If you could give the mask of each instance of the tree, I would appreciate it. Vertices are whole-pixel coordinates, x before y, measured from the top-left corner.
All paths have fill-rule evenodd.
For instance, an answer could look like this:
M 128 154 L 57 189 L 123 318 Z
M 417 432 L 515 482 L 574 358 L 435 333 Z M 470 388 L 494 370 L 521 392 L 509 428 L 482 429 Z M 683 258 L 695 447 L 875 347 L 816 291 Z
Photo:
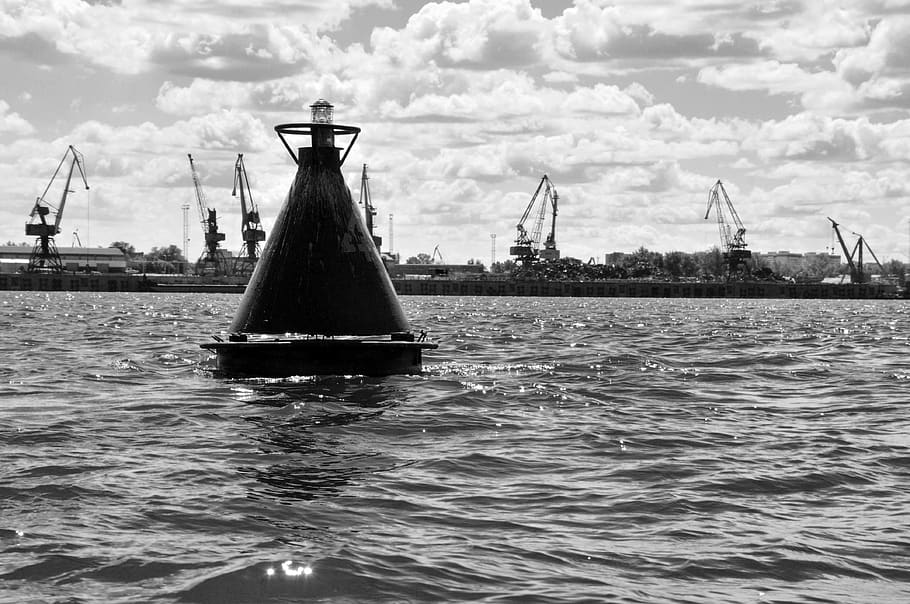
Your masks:
M 136 251 L 133 245 L 123 241 L 116 241 L 107 246 L 110 248 L 116 248 L 121 250 L 127 257 L 131 259 L 136 255 Z
M 672 251 L 664 254 L 664 267 L 666 270 L 672 277 L 677 278 L 683 276 L 683 263 L 684 253 L 677 251 Z
M 901 285 L 906 284 L 906 267 L 903 262 L 893 259 L 884 263 L 884 267 L 887 274 L 896 277 Z
M 179 262 L 186 262 L 181 249 L 177 246 L 173 244 L 163 248 L 153 247 L 150 252 L 146 254 L 146 259 L 150 261 L 161 261 L 174 263 Z
M 804 258 L 802 262 L 801 272 L 805 274 L 809 280 L 820 281 L 827 277 L 832 277 L 838 274 L 838 265 L 833 263 L 825 256 L 817 255 L 816 257 L 809 259 Z
M 423 253 L 418 253 L 417 256 L 410 257 L 406 260 L 406 264 L 432 264 L 432 258 L 429 254 Z
M 490 272 L 499 274 L 502 273 L 511 273 L 516 265 L 514 261 L 510 259 L 506 259 L 508 260 L 494 262 L 491 266 Z
M 624 268 L 629 271 L 632 276 L 637 278 L 648 277 L 660 272 L 659 271 L 663 265 L 663 256 L 658 252 L 653 252 L 642 246 L 631 255 L 625 259 Z
M 725 274 L 725 264 L 722 252 L 716 245 L 709 250 L 702 252 L 695 252 L 695 258 L 699 272 L 707 278 L 716 278 Z

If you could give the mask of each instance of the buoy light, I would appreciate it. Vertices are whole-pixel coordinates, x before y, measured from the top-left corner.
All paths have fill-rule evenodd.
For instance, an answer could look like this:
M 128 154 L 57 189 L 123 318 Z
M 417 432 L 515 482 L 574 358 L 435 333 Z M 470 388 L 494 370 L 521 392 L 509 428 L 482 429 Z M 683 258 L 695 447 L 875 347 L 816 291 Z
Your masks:
M 310 106 L 311 110 L 311 123 L 328 124 L 333 123 L 333 117 L 334 109 L 333 105 L 328 102 L 324 99 L 320 98 Z

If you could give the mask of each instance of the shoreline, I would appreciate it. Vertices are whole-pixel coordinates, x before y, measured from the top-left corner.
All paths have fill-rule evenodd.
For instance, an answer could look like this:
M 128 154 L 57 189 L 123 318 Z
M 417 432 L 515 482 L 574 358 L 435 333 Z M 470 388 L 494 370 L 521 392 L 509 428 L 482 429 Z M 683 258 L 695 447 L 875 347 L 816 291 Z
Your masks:
M 898 290 L 893 284 L 881 283 L 850 284 L 770 282 L 760 281 L 724 282 L 689 282 L 642 280 L 561 281 L 487 279 L 391 279 L 397 295 L 460 296 L 576 297 L 725 298 L 784 299 L 900 299 Z M 0 291 L 133 292 L 172 293 L 243 293 L 246 286 L 243 282 L 225 282 L 180 276 L 63 273 L 57 274 L 14 274 L 0 274 Z

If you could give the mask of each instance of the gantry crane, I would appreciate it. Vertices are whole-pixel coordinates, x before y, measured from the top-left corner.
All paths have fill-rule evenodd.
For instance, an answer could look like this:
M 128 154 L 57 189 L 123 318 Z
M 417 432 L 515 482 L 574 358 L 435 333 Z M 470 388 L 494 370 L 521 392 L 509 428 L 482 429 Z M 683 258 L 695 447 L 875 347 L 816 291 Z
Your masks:
M 225 235 L 218 231 L 216 210 L 209 208 L 192 156 L 188 154 L 195 195 L 204 235 L 205 248 L 196 266 L 197 274 L 215 275 L 219 276 L 225 274 L 224 258 L 219 243 L 225 240 Z
M 249 276 L 255 267 L 261 254 L 261 242 L 265 240 L 265 232 L 262 227 L 257 206 L 253 201 L 247 173 L 243 161 L 243 154 L 238 154 L 235 166 L 235 174 L 232 195 L 237 196 L 239 190 L 241 206 L 242 230 L 243 247 L 234 263 L 234 274 Z
M 60 233 L 60 225 L 68 195 L 72 191 L 70 187 L 74 170 L 77 166 L 87 191 L 89 189 L 84 170 L 84 157 L 70 144 L 42 195 L 37 198 L 30 215 L 30 221 L 26 223 L 25 230 L 27 236 L 37 236 L 36 242 L 25 271 L 29 272 L 58 273 L 63 271 L 63 267 L 58 250 L 54 241 L 54 236 Z M 60 201 L 56 209 L 45 198 L 68 157 L 71 158 L 66 180 Z M 49 223 L 48 219 L 53 210 L 54 214 L 53 223 Z
M 746 230 L 720 180 L 710 189 L 708 196 L 708 204 L 704 219 L 708 219 L 712 207 L 714 206 L 723 250 L 723 255 L 727 268 L 727 278 L 732 277 L 738 273 L 741 267 L 745 268 L 747 260 L 751 258 L 751 253 L 748 249 L 744 238 Z M 732 226 L 727 219 L 727 213 L 733 221 Z
M 560 255 L 559 251 L 556 247 L 555 234 L 555 225 L 558 212 L 558 194 L 555 187 L 545 173 L 539 184 L 517 226 L 517 235 L 514 246 L 510 246 L 510 255 L 515 256 L 517 261 L 524 263 L 532 262 L 539 258 L 546 261 L 554 261 L 559 259 Z M 544 243 L 544 249 L 540 251 L 540 240 L 548 206 L 552 208 L 552 215 L 550 231 Z M 525 223 L 536 209 L 536 216 L 530 234 L 525 227 Z
M 867 281 L 864 270 L 863 247 L 869 252 L 883 273 L 886 272 L 884 268 L 872 250 L 865 241 L 864 237 L 858 233 L 854 233 L 858 238 L 852 252 L 849 252 L 839 229 L 839 224 L 829 217 L 827 219 L 831 222 L 834 231 L 840 244 L 848 265 L 850 273 L 851 283 L 863 283 Z M 858 259 L 854 262 L 854 256 Z
M 364 208 L 367 229 L 376 247 L 377 251 L 381 251 L 382 238 L 378 236 L 374 235 L 374 226 L 373 217 L 377 215 L 377 211 L 373 205 L 369 188 L 367 172 L 367 164 L 363 164 L 361 183 L 360 203 Z

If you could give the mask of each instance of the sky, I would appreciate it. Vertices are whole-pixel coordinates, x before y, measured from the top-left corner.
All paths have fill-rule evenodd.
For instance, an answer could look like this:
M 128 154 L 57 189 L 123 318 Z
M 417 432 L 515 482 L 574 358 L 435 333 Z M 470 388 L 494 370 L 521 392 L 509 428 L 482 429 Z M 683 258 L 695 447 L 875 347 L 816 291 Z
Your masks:
M 745 227 L 751 251 L 840 252 L 828 216 L 839 222 L 848 247 L 861 235 L 879 259 L 908 261 L 910 242 L 910 0 L 675 0 L 469 0 L 455 3 L 406 0 L 184 1 L 80 0 L 0 0 L 0 241 L 28 242 L 23 226 L 70 144 L 83 154 L 89 190 L 74 185 L 65 206 L 56 245 L 102 246 L 124 240 L 140 251 L 184 243 L 184 206 L 188 204 L 189 259 L 201 254 L 203 238 L 187 155 L 192 153 L 209 207 L 217 210 L 226 248 L 237 254 L 241 246 L 239 198 L 232 196 L 234 161 L 241 152 L 267 233 L 287 194 L 296 168 L 274 132 L 275 124 L 310 121 L 309 105 L 323 97 L 335 106 L 335 122 L 363 129 L 342 170 L 356 202 L 363 163 L 367 165 L 378 234 L 403 258 L 436 250 L 447 263 L 503 261 L 541 176 L 547 174 L 559 193 L 556 241 L 562 255 L 587 261 L 615 251 L 701 251 L 721 244 L 714 213 L 705 220 L 709 188 L 720 179 Z M 63 194 L 60 176 L 46 198 L 56 204 Z

